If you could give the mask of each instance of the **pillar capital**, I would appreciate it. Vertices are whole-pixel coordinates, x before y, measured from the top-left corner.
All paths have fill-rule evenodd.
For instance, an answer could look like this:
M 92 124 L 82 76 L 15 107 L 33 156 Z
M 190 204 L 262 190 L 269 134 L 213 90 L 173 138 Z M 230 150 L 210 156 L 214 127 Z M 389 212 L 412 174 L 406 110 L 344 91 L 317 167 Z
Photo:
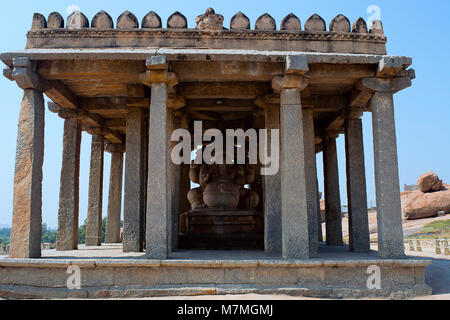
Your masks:
M 140 78 L 141 82 L 148 86 L 152 86 L 153 83 L 166 83 L 168 87 L 175 87 L 178 83 L 178 78 L 175 73 L 167 71 L 168 65 L 167 61 L 166 56 L 159 55 L 161 56 L 156 56 L 148 57 L 146 61 L 146 66 L 148 70 L 145 72 L 140 74 Z
M 280 92 L 284 89 L 299 89 L 299 91 L 303 91 L 307 87 L 308 83 L 308 81 L 305 76 L 294 74 L 287 74 L 284 76 L 277 76 L 272 79 L 272 89 L 276 92 Z
M 125 146 L 123 144 L 109 143 L 109 142 L 105 144 L 105 151 L 111 153 L 117 152 L 124 153 L 125 151 Z
M 356 88 L 361 91 L 373 93 L 379 92 L 384 93 L 395 93 L 411 86 L 412 82 L 411 83 L 411 78 L 407 77 L 402 77 L 400 78 L 366 78 L 362 79 L 357 83 Z
M 13 67 L 4 71 L 4 75 L 9 79 L 14 79 L 19 87 L 23 89 L 34 89 L 41 92 L 44 92 L 50 89 L 51 87 L 50 83 L 46 80 L 40 77 L 36 72 L 36 63 L 32 61 L 27 57 L 17 57 L 13 59 Z

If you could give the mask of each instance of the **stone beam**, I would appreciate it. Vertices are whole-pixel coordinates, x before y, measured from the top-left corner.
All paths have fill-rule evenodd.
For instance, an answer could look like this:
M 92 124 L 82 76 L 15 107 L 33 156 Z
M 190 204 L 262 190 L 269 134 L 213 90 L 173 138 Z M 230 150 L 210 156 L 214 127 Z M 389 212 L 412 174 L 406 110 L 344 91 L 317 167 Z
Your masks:
M 263 82 L 202 82 L 190 83 L 181 83 L 178 87 L 178 94 L 182 96 L 186 99 L 213 99 L 217 98 L 228 99 L 256 99 L 256 97 L 264 95 L 271 91 L 270 84 Z
M 67 108 L 75 109 L 79 108 L 79 101 L 77 97 L 74 93 L 65 86 L 61 81 L 55 80 L 50 80 L 49 82 L 51 86 L 45 93 L 49 99 L 61 106 Z
M 60 106 L 53 102 L 48 102 L 48 110 L 54 113 L 58 113 L 58 116 L 64 119 L 76 119 L 81 121 L 83 125 L 84 131 L 91 132 L 95 131 L 95 134 L 99 134 L 104 135 L 106 139 L 113 143 L 123 143 L 123 136 L 119 132 L 110 129 L 105 126 L 105 120 L 100 115 L 93 114 L 82 109 L 67 109 Z

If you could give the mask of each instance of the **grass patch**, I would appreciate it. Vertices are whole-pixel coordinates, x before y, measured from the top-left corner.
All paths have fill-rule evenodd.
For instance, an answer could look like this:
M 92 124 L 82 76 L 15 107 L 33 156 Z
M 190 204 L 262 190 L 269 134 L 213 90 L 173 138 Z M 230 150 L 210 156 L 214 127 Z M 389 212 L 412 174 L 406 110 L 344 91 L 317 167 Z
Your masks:
M 425 225 L 421 231 L 417 232 L 413 235 L 406 237 L 406 239 L 446 239 L 450 238 L 450 219 L 446 219 L 448 220 L 435 221 Z

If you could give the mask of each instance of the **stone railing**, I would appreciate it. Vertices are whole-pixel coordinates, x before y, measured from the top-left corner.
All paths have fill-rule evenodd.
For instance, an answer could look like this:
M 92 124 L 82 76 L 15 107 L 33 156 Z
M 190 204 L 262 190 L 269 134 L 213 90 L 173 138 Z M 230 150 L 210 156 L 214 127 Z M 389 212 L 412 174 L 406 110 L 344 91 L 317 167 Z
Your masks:
M 435 254 L 450 255 L 449 244 L 450 240 L 446 239 L 419 239 L 415 240 L 405 240 L 405 247 L 406 251 L 415 252 L 434 251 Z

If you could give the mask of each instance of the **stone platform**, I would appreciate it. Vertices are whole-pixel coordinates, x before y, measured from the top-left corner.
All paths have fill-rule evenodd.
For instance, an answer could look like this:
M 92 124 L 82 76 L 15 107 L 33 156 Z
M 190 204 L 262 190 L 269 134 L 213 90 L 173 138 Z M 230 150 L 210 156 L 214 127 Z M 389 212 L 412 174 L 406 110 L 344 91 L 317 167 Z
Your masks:
M 186 233 L 180 236 L 179 245 L 181 249 L 232 250 L 264 250 L 263 215 L 255 211 L 250 210 L 205 208 L 203 209 L 192 210 L 182 214 L 182 220 L 186 221 Z
M 380 260 L 374 251 L 368 254 L 357 254 L 346 252 L 346 247 L 321 247 L 317 257 L 310 260 L 284 260 L 279 257 L 259 251 L 181 251 L 172 253 L 169 260 L 146 260 L 143 253 L 123 254 L 120 245 L 110 245 L 90 248 L 80 247 L 79 251 L 59 252 L 52 250 L 45 250 L 43 259 L 0 259 L 0 298 L 130 298 L 156 296 L 173 296 L 243 294 L 253 293 L 264 294 L 284 294 L 296 296 L 341 298 L 346 297 L 387 297 L 406 298 L 431 294 L 431 289 L 425 284 L 424 269 L 432 261 L 415 259 L 395 260 Z M 367 290 L 367 268 L 373 265 L 379 266 L 381 270 L 381 290 Z M 71 265 L 79 266 L 81 273 L 81 290 L 67 290 L 66 283 L 68 278 L 67 269 Z

